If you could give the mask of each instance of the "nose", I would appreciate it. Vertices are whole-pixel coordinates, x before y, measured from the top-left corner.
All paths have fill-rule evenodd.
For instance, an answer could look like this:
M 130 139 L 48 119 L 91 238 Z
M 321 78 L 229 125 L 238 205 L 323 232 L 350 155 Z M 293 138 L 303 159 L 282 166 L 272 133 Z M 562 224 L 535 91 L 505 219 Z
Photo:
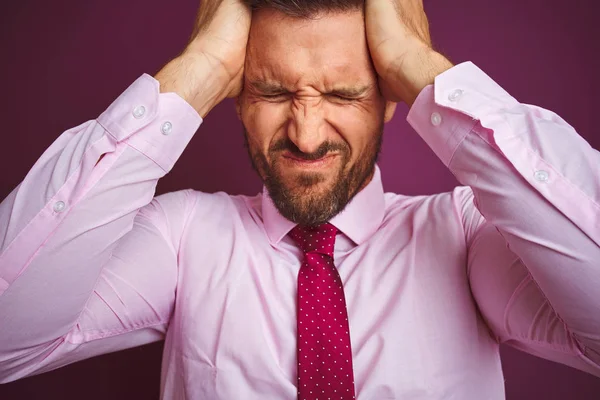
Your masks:
M 288 132 L 288 136 L 293 143 L 304 153 L 314 153 L 326 139 L 326 125 L 320 99 L 312 100 L 292 101 L 292 120 L 289 126 Z

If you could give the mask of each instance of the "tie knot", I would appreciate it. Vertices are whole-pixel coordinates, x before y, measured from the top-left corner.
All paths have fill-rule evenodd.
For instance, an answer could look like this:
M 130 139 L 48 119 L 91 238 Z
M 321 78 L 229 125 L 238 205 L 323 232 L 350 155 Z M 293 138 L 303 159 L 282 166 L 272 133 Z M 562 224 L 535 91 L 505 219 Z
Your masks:
M 337 228 L 328 222 L 320 225 L 312 227 L 307 227 L 298 225 L 290 231 L 290 237 L 292 237 L 305 254 L 312 252 L 315 252 L 328 255 L 333 258 L 333 254 L 336 232 L 337 234 Z

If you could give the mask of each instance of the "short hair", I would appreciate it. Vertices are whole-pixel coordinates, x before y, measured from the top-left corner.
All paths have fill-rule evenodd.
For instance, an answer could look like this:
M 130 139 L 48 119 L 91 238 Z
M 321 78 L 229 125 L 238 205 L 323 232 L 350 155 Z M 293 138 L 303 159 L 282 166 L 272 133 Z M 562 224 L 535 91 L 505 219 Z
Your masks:
M 319 15 L 333 13 L 348 12 L 350 11 L 363 10 L 365 0 L 244 0 L 246 4 L 250 6 L 251 10 L 266 9 L 264 8 L 273 9 L 291 17 L 306 19 L 310 19 Z

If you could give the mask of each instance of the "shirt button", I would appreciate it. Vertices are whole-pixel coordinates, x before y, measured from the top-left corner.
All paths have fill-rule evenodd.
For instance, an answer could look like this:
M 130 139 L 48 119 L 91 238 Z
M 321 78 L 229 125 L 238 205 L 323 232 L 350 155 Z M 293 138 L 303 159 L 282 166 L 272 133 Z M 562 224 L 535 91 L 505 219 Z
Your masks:
M 441 124 L 442 120 L 442 118 L 440 114 L 436 112 L 433 112 L 431 116 L 431 122 L 434 126 L 438 126 Z
M 134 118 L 139 119 L 143 117 L 145 113 L 146 110 L 144 106 L 142 105 L 135 107 L 132 113 L 134 117 Z
M 161 131 L 164 135 L 168 135 L 171 133 L 172 129 L 172 123 L 168 121 L 166 122 L 164 122 L 161 127 Z
M 63 201 L 59 201 L 55 203 L 53 208 L 55 212 L 62 212 L 66 207 L 65 203 Z
M 547 182 L 549 178 L 549 175 L 547 171 L 541 170 L 537 170 L 539 171 L 535 171 L 534 176 L 535 179 L 540 182 Z
M 456 89 L 450 93 L 448 97 L 449 101 L 454 102 L 458 101 L 462 95 L 463 94 L 463 90 L 459 89 Z

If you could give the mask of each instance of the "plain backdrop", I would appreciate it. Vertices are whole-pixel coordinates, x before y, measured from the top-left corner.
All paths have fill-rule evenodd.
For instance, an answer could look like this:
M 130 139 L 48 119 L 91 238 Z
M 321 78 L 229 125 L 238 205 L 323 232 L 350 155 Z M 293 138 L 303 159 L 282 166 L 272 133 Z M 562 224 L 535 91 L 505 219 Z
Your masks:
M 3 4 L 0 13 L 0 198 L 4 198 L 23 178 L 39 156 L 62 131 L 98 116 L 132 81 L 145 72 L 153 74 L 182 49 L 191 31 L 198 3 L 194 0 L 105 0 L 101 1 L 61 0 L 23 0 Z M 540 106 L 556 112 L 572 125 L 596 149 L 600 149 L 599 116 L 599 14 L 594 0 L 562 1 L 542 0 L 425 0 L 435 46 L 454 62 L 473 61 L 521 102 Z M 49 373 L 0 386 L 0 400 L 59 399 L 158 399 L 162 342 L 84 361 Z M 215 192 L 254 194 L 261 190 L 261 183 L 251 168 L 243 143 L 242 131 L 231 100 L 227 100 L 212 111 L 170 174 L 159 182 L 157 194 L 187 188 Z M 380 166 L 385 190 L 412 195 L 449 191 L 458 183 L 434 154 L 406 122 L 407 107 L 400 104 L 394 119 L 386 126 Z M 600 400 L 600 378 L 503 347 L 502 354 L 508 400 L 555 399 Z

